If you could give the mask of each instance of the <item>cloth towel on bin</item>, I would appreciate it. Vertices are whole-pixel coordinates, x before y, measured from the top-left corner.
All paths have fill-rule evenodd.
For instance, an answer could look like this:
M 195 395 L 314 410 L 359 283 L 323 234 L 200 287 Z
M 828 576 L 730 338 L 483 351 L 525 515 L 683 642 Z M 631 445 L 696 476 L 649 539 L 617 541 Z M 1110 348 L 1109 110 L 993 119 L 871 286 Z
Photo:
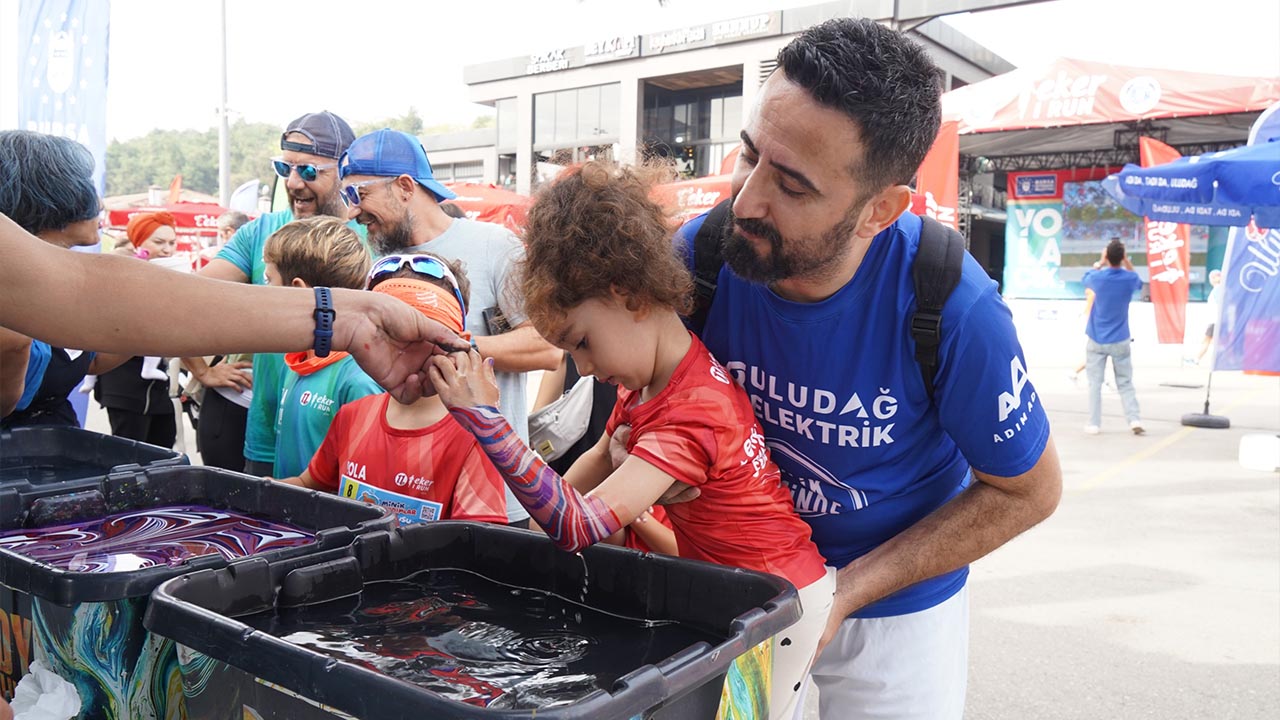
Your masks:
M 57 675 L 40 661 L 33 661 L 30 666 L 28 674 L 23 677 L 17 685 L 11 705 L 14 712 L 14 720 L 71 720 L 79 715 L 81 708 L 81 700 L 74 685 Z

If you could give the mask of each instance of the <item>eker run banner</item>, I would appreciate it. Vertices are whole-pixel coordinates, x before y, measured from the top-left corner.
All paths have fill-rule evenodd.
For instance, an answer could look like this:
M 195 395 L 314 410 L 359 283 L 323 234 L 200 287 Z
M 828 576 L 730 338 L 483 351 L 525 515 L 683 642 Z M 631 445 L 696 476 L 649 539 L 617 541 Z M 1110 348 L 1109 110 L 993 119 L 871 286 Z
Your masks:
M 1189 227 L 1185 224 L 1144 219 L 1151 301 L 1154 307 L 1158 339 L 1160 344 L 1182 344 L 1185 335 L 1186 305 L 1189 293 L 1190 241 Z M 1141 167 L 1150 167 L 1171 162 L 1182 157 L 1178 151 L 1164 143 L 1149 137 L 1141 137 L 1139 141 Z

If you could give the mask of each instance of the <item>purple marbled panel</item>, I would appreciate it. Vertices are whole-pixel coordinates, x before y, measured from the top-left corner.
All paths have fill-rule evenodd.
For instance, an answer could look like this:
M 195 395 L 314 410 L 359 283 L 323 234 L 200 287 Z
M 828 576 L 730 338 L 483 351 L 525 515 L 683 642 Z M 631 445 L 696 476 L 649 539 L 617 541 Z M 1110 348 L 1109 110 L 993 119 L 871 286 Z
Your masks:
M 217 553 L 229 560 L 266 551 L 303 545 L 314 541 L 314 534 L 293 526 L 254 518 L 231 511 L 184 505 L 136 510 L 70 524 L 0 533 L 0 548 L 24 555 L 58 568 L 78 572 L 123 572 L 165 565 L 177 565 L 192 557 Z

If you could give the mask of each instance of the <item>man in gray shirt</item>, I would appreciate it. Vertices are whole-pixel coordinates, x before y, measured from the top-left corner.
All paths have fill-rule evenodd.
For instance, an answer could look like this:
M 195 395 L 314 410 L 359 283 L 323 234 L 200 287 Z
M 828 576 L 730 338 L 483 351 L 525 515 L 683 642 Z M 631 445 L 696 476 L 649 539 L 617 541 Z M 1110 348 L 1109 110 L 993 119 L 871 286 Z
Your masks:
M 343 199 L 349 207 L 350 217 L 367 226 L 370 247 L 377 256 L 426 252 L 462 262 L 472 288 L 465 321 L 482 356 L 493 359 L 501 395 L 499 410 L 527 443 L 528 433 L 527 372 L 557 369 L 562 353 L 539 335 L 525 316 L 518 297 L 507 289 L 509 272 L 524 256 L 522 242 L 502 226 L 449 217 L 439 206 L 456 195 L 434 179 L 429 160 L 418 139 L 406 133 L 384 128 L 356 139 L 340 160 Z M 508 518 L 511 523 L 527 527 L 528 515 L 507 489 Z

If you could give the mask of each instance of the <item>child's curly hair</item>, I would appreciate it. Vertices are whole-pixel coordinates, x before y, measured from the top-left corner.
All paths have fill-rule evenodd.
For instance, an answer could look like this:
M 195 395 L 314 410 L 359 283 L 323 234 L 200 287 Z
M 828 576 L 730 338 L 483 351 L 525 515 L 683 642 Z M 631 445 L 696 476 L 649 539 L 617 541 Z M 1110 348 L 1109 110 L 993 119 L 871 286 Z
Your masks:
M 668 167 L 659 165 L 621 166 L 603 161 L 591 161 L 565 169 L 548 187 L 540 191 L 529 211 L 525 228 L 526 255 L 518 275 L 526 311 L 537 328 L 554 327 L 568 311 L 587 300 L 609 296 L 614 288 L 625 297 L 629 311 L 658 306 L 684 314 L 691 309 L 692 280 L 685 263 L 676 253 L 672 240 L 674 223 L 650 194 L 655 183 L 671 174 Z

